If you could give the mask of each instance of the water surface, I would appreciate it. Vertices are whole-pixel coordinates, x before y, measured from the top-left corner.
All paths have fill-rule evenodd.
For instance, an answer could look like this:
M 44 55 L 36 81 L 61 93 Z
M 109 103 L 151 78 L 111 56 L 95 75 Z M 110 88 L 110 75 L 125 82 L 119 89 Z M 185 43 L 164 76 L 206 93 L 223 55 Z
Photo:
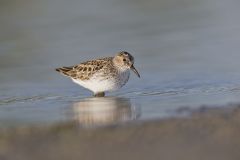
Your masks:
M 3 0 L 0 6 L 0 58 L 0 126 L 41 125 L 60 123 L 75 120 L 80 126 L 105 125 L 114 125 L 131 121 L 136 121 L 156 119 L 182 115 L 178 112 L 179 108 L 187 106 L 194 109 L 202 105 L 220 106 L 229 103 L 238 103 L 240 95 L 240 75 L 239 71 L 240 65 L 239 43 L 240 39 L 239 2 L 232 0 L 179 0 L 122 1 L 116 0 L 69 1 L 57 0 L 29 1 Z M 139 80 L 133 73 L 128 84 L 119 91 L 106 94 L 110 97 L 104 99 L 92 99 L 90 92 L 74 84 L 68 79 L 55 72 L 54 68 L 64 65 L 71 65 L 97 57 L 113 56 L 117 51 L 125 50 L 133 54 L 135 58 L 135 65 L 142 76 Z

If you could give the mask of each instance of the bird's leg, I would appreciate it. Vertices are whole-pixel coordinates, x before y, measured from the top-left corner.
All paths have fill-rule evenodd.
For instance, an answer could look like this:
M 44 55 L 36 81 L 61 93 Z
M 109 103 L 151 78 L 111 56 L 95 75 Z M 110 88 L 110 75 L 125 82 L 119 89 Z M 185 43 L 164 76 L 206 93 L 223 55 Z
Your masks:
M 105 93 L 103 92 L 97 92 L 99 93 L 94 93 L 94 97 L 104 97 L 105 95 Z

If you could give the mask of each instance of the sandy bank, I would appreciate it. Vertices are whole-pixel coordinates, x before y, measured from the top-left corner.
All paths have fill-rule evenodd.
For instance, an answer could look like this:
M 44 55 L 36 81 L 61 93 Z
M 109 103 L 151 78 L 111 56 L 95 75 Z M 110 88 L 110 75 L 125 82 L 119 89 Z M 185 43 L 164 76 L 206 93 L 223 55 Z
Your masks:
M 220 109 L 201 109 L 193 113 L 191 117 L 187 118 L 177 118 L 150 122 L 146 122 L 139 124 L 131 124 L 123 126 L 84 130 L 85 129 L 78 129 L 74 123 L 65 124 L 60 126 L 44 127 L 19 128 L 7 129 L 1 129 L 0 134 L 0 160 L 51 160 L 55 159 L 62 160 L 90 160 L 94 159 L 113 160 L 131 159 L 132 160 L 149 160 L 153 159 L 170 160 L 230 160 L 240 160 L 240 106 L 236 105 L 231 105 Z

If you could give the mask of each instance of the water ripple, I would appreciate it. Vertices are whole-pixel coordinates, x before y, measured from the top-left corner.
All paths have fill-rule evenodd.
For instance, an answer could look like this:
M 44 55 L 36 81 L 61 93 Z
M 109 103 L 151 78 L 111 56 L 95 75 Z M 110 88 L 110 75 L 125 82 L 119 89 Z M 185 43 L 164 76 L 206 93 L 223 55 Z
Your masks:
M 181 91 L 175 90 L 171 90 L 173 91 L 153 91 L 145 92 L 137 93 L 138 95 L 145 96 L 158 96 L 156 95 L 165 96 L 171 96 L 179 94 L 183 94 L 186 92 L 183 90 L 179 90 Z
M 240 87 L 239 86 L 231 85 L 228 85 L 224 86 L 205 86 L 189 88 L 185 88 L 167 89 L 156 89 L 150 88 L 143 90 L 145 91 L 140 92 L 136 92 L 134 93 L 140 96 L 172 96 L 181 95 L 206 94 L 216 94 L 220 93 L 222 94 L 228 92 L 232 93 L 234 92 L 238 92 L 240 91 Z
M 44 95 L 34 95 L 36 96 L 22 97 L 8 97 L 0 100 L 0 105 L 5 105 L 19 103 L 24 103 L 33 102 L 45 100 L 57 99 L 61 97 L 60 96 Z

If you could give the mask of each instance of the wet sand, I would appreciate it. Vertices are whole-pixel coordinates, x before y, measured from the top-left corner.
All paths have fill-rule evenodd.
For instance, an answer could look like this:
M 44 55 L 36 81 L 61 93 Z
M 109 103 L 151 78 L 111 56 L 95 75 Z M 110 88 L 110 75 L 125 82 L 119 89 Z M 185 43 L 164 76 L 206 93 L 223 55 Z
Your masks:
M 230 105 L 219 109 L 207 109 L 203 106 L 200 110 L 193 111 L 191 116 L 186 118 L 175 118 L 148 122 L 134 123 L 125 125 L 94 129 L 79 129 L 75 123 L 64 124 L 48 127 L 28 127 L 1 129 L 0 134 L 0 160 L 51 160 L 55 159 L 62 160 L 91 160 L 95 159 L 112 160 L 128 159 L 135 160 L 149 160 L 153 159 L 172 160 L 176 159 L 181 160 L 240 160 L 240 105 Z

